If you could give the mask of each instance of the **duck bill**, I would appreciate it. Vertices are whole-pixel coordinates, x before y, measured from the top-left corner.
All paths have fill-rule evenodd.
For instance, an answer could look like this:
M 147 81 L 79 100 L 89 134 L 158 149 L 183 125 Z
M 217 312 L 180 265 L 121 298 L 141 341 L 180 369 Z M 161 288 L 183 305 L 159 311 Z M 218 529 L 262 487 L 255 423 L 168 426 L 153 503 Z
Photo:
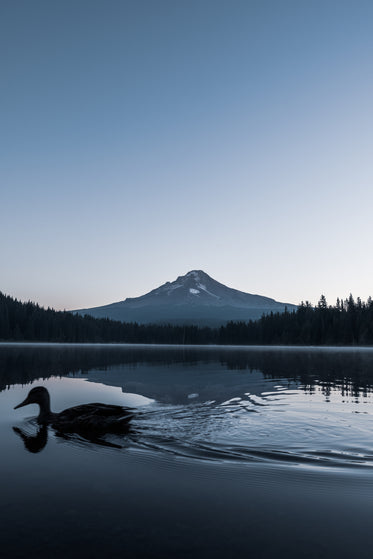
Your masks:
M 25 400 L 13 408 L 16 409 L 17 409 L 27 405 L 30 403 L 27 397 Z

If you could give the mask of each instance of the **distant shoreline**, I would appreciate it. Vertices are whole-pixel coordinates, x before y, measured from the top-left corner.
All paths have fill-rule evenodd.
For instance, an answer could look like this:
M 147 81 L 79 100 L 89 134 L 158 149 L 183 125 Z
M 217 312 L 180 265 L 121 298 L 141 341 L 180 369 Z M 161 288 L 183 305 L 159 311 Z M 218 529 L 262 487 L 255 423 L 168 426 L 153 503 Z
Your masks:
M 3 341 L 0 341 L 0 347 L 49 347 L 53 346 L 62 347 L 96 347 L 129 348 L 133 347 L 155 349 L 153 348 L 168 349 L 178 348 L 181 349 L 229 349 L 252 350 L 324 350 L 331 351 L 329 350 L 343 351 L 364 350 L 373 351 L 373 346 L 365 345 L 271 345 L 262 345 L 214 344 L 162 344 L 140 343 L 106 343 L 84 342 L 65 342 L 21 341 Z
M 95 344 L 135 344 L 195 346 L 288 347 L 373 347 L 373 302 L 370 297 L 365 303 L 359 298 L 355 301 L 352 295 L 344 301 L 338 300 L 336 306 L 328 306 L 325 297 L 321 296 L 319 303 L 315 308 L 309 302 L 302 302 L 296 310 L 266 314 L 256 320 L 229 321 L 217 327 L 211 327 L 194 324 L 142 324 L 135 322 L 123 322 L 102 318 L 94 318 L 88 315 L 82 316 L 50 309 L 44 309 L 33 303 L 22 303 L 11 297 L 0 293 L 0 339 L 4 342 Z

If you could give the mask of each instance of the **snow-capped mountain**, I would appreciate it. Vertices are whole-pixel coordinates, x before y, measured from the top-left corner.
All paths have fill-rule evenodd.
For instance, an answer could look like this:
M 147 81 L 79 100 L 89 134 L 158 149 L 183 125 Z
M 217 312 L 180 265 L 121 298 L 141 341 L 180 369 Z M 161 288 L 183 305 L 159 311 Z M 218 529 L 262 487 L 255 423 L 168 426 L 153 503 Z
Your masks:
M 74 311 L 82 315 L 87 314 L 100 318 L 106 317 L 111 319 L 129 322 L 148 323 L 196 324 L 201 325 L 217 325 L 225 323 L 230 320 L 247 320 L 259 318 L 264 313 L 285 311 L 285 306 L 290 310 L 296 307 L 294 305 L 278 302 L 270 298 L 247 293 L 230 288 L 218 282 L 201 270 L 193 270 L 171 282 L 166 283 L 142 296 L 134 298 L 128 298 L 122 301 L 99 307 Z

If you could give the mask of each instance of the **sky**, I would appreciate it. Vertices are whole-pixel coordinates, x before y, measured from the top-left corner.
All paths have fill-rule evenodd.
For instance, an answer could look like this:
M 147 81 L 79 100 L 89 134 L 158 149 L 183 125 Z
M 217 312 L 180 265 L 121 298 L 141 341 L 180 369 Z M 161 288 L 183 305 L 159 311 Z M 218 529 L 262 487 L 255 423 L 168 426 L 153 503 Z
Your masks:
M 0 179 L 0 289 L 3 293 L 58 309 L 88 308 L 138 296 L 197 268 L 230 287 L 296 304 L 305 299 L 315 303 L 323 293 L 330 304 L 352 293 L 364 299 L 373 294 L 373 102 L 373 2 L 367 0 L 67 0 L 2 0 L 0 4 Z

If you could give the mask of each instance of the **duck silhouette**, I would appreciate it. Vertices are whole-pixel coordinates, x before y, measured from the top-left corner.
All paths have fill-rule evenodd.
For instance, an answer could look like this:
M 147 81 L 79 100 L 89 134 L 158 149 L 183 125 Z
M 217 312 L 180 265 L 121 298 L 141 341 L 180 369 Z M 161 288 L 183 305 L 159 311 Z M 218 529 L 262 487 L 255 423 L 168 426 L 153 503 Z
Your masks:
M 40 425 L 50 425 L 57 431 L 63 433 L 77 433 L 91 440 L 107 433 L 114 433 L 118 434 L 130 432 L 130 421 L 134 417 L 134 413 L 132 409 L 119 406 L 96 403 L 85 404 L 72 407 L 57 413 L 51 411 L 49 391 L 44 387 L 38 386 L 31 389 L 26 399 L 15 407 L 15 409 L 31 404 L 38 404 L 40 409 L 37 421 Z

